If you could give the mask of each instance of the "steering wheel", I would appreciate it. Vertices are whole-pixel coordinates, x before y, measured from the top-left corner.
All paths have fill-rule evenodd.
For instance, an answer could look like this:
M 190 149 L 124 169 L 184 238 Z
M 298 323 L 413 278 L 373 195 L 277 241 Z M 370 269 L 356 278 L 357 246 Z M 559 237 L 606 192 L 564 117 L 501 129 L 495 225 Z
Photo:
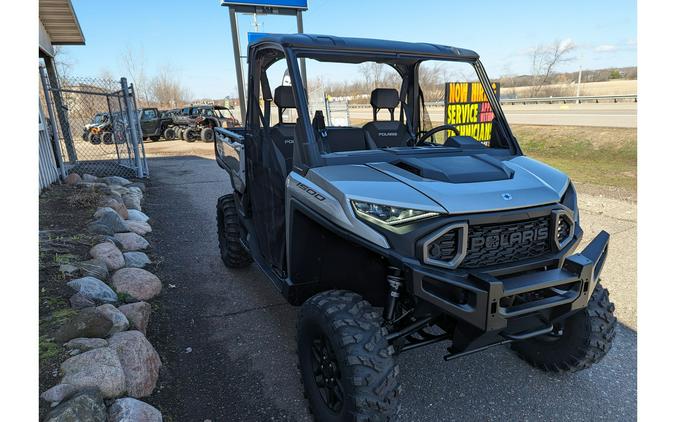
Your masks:
M 457 136 L 461 135 L 457 127 L 451 124 L 445 124 L 436 127 L 424 133 L 421 137 L 417 142 L 416 145 L 420 145 L 421 144 L 434 134 L 443 130 L 452 130 Z

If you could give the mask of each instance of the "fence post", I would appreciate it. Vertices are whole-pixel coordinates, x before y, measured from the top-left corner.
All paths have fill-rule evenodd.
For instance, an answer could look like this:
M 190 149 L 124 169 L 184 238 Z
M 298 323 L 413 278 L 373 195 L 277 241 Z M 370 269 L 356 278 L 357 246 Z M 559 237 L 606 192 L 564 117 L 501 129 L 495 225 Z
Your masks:
M 77 152 L 74 143 L 67 114 L 66 113 L 67 107 L 63 104 L 63 100 L 61 96 L 62 92 L 55 66 L 54 59 L 50 57 L 46 57 L 44 58 L 49 84 L 50 90 L 53 94 L 54 105 L 59 119 L 59 124 L 70 163 L 75 163 L 78 161 Z
M 143 170 L 138 145 L 140 141 L 139 140 L 138 125 L 135 123 L 137 118 L 129 96 L 129 91 L 126 78 L 122 77 L 120 81 L 124 100 L 127 113 L 127 117 L 130 130 L 132 145 L 136 170 L 136 174 L 138 178 L 143 178 Z
M 56 124 L 56 120 L 51 99 L 46 73 L 46 69 L 40 65 L 39 70 L 42 86 L 44 91 L 45 99 L 51 126 L 53 143 L 56 160 L 62 179 L 67 178 L 60 146 L 60 141 Z

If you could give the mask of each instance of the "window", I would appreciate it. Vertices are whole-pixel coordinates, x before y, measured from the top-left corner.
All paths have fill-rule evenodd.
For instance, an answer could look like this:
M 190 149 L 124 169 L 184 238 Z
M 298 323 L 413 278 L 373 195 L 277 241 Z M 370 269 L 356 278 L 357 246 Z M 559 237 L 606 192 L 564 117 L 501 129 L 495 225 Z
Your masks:
M 156 119 L 157 117 L 157 111 L 154 109 L 145 109 L 144 111 L 143 109 L 142 120 L 147 120 Z

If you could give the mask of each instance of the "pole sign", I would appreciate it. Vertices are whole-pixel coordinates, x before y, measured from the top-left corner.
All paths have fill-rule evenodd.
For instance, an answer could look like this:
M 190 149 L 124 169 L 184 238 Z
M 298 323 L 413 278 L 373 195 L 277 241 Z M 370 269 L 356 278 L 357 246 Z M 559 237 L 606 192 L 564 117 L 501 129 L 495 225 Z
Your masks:
M 234 0 L 230 1 L 226 0 L 221 0 L 221 6 L 249 6 L 271 8 L 278 8 L 308 10 L 307 0 Z
M 479 141 L 485 142 L 490 140 L 492 131 L 492 121 L 494 117 L 494 113 L 483 88 L 481 82 L 447 82 L 445 89 L 445 101 L 446 123 L 456 126 L 462 136 L 470 136 Z M 500 83 L 492 83 L 492 88 L 498 100 L 500 95 Z M 453 136 L 454 132 L 448 130 L 448 136 Z

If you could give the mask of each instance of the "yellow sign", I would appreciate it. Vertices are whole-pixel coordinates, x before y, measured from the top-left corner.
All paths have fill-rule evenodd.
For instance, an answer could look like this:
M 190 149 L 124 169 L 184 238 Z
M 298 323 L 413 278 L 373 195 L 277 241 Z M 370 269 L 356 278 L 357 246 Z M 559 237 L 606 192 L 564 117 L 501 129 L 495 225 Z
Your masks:
M 480 82 L 450 82 L 446 84 L 445 106 L 446 114 L 446 123 L 456 126 L 462 136 L 471 136 L 477 140 L 485 142 L 490 140 L 492 131 L 492 122 L 494 115 L 486 94 Z M 493 83 L 492 88 L 498 100 L 499 96 L 499 83 Z M 455 132 L 449 131 L 447 136 L 453 136 Z

